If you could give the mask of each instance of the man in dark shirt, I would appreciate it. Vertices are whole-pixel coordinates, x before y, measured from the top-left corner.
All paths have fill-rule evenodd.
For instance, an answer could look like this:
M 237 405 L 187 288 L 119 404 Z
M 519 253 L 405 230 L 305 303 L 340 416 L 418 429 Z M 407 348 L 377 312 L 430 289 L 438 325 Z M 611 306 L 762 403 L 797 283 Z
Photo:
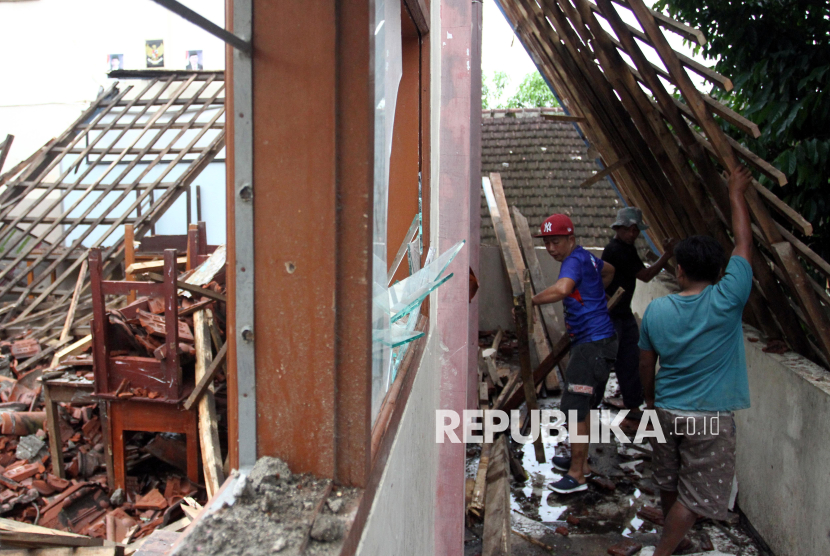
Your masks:
M 607 295 L 613 295 L 620 286 L 624 289 L 624 293 L 615 307 L 609 311 L 618 339 L 618 349 L 615 366 L 615 372 L 620 385 L 624 405 L 629 410 L 627 428 L 635 428 L 642 415 L 639 409 L 644 400 L 639 373 L 639 329 L 631 309 L 631 303 L 637 280 L 649 282 L 664 268 L 672 256 L 675 243 L 675 239 L 663 240 L 665 251 L 654 265 L 646 268 L 641 260 L 634 245 L 642 230 L 646 230 L 648 226 L 643 221 L 641 209 L 633 207 L 627 207 L 620 210 L 612 227 L 616 234 L 603 251 L 602 259 L 615 267 L 615 276 L 606 290 Z

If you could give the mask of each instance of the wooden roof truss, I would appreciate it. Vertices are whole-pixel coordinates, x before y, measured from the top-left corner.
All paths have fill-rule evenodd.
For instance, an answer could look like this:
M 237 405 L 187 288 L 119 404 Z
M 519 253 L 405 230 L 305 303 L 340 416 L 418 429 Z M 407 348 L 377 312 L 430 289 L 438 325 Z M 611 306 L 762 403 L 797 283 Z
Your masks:
M 571 114 L 580 118 L 577 125 L 598 150 L 606 167 L 614 167 L 613 178 L 627 203 L 642 208 L 654 231 L 652 238 L 662 250 L 662 238 L 710 234 L 732 252 L 731 214 L 724 171 L 741 162 L 782 186 L 786 184 L 785 175 L 723 132 L 715 116 L 754 138 L 761 135 L 756 125 L 694 87 L 688 71 L 729 92 L 733 86 L 728 78 L 671 49 L 661 27 L 698 43 L 706 41 L 702 33 L 651 10 L 639 0 L 498 0 L 504 12 L 530 55 Z M 793 349 L 827 366 L 830 359 L 830 298 L 822 284 L 830 275 L 830 266 L 797 237 L 812 235 L 812 225 L 756 180 L 747 195 L 757 244 L 752 263 L 755 284 L 744 318 L 771 338 L 784 339 Z M 679 92 L 682 100 L 672 95 L 672 88 Z M 804 270 L 807 263 L 814 276 Z
M 91 247 L 102 247 L 107 278 L 119 266 L 124 254 L 123 224 L 133 224 L 136 241 L 142 237 L 224 148 L 224 76 L 222 72 L 184 72 L 166 71 L 144 76 L 145 81 L 117 82 L 99 96 L 64 133 L 0 177 L 0 184 L 6 186 L 0 198 L 0 297 L 15 295 L 15 301 L 0 309 L 2 328 L 46 319 L 43 329 L 63 323 L 77 274 Z M 75 322 L 90 313 L 89 280 L 85 281 Z M 134 77 L 122 71 L 121 76 Z

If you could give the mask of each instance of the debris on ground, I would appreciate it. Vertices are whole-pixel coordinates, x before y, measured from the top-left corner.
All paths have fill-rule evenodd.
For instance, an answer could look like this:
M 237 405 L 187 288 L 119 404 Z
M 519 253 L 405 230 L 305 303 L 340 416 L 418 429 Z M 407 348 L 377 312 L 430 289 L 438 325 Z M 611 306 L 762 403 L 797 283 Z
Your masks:
M 278 458 L 264 457 L 259 459 L 249 475 L 238 475 L 233 498 L 198 521 L 181 542 L 175 555 L 197 553 L 204 556 L 251 556 L 273 553 L 292 555 L 306 554 L 323 555 L 339 554 L 357 510 L 360 492 L 356 489 L 347 489 L 334 486 L 330 480 L 317 478 L 307 474 L 293 474 L 285 463 Z M 241 530 L 247 531 L 242 539 L 237 533 Z
M 126 544 L 140 542 L 157 530 L 180 531 L 191 522 L 189 508 L 208 502 L 205 486 L 189 479 L 185 435 L 172 432 L 125 432 L 124 456 L 126 486 L 112 490 L 107 473 L 107 451 L 110 442 L 102 409 L 108 402 L 97 397 L 93 369 L 93 342 L 89 334 L 72 343 L 71 333 L 61 345 L 52 329 L 72 320 L 47 314 L 55 323 L 32 318 L 24 328 L 0 325 L 0 334 L 7 336 L 0 343 L 0 517 L 21 527 L 36 527 L 39 535 L 68 535 L 81 536 L 90 546 L 109 541 Z M 177 295 L 180 363 L 184 379 L 192 390 L 196 353 L 194 345 L 194 318 L 197 311 L 210 310 L 211 325 L 206 348 L 218 353 L 224 343 L 225 323 L 224 247 L 220 258 L 206 255 L 201 265 L 178 276 L 180 283 L 192 279 Z M 129 305 L 124 296 L 109 299 L 106 314 L 115 337 L 110 340 L 110 356 L 160 359 L 164 357 L 166 329 L 164 304 L 159 297 L 140 297 Z M 210 378 L 216 423 L 225 440 L 227 403 L 223 368 L 219 364 Z M 115 394 L 124 404 L 139 399 L 154 400 L 163 393 L 123 380 Z M 47 392 L 69 392 L 66 398 L 58 398 L 47 408 Z M 54 437 L 60 461 L 54 461 L 50 449 L 50 431 Z M 125 317 L 125 307 L 140 305 L 133 318 Z M 73 325 L 82 333 L 88 332 L 89 320 Z M 17 537 L 9 536 L 10 546 L 18 546 Z M 0 538 L 6 529 L 0 523 Z
M 557 494 L 546 487 L 563 476 L 550 465 L 550 457 L 569 454 L 566 439 L 546 440 L 544 446 L 547 463 L 538 464 L 533 444 L 521 445 L 511 440 L 508 445 L 512 461 L 519 462 L 529 480 L 517 480 L 511 473 L 510 494 L 512 529 L 518 533 L 511 536 L 511 553 L 515 556 L 540 556 L 552 553 L 562 556 L 575 556 L 581 554 L 634 554 L 638 556 L 651 554 L 658 541 L 662 529 L 663 517 L 658 490 L 651 479 L 652 451 L 649 444 L 622 444 L 612 435 L 609 443 L 592 445 L 590 455 L 593 474 L 588 480 L 589 490 L 570 494 Z M 685 539 L 678 554 L 716 556 L 755 556 L 763 554 L 757 543 L 740 522 L 739 514 L 731 512 L 725 522 L 699 521 Z M 475 502 L 487 493 L 473 491 L 468 508 L 464 556 L 483 554 L 486 543 L 483 522 L 487 515 L 487 505 Z M 467 446 L 467 479 L 473 486 L 492 444 Z M 499 350 L 495 361 L 499 368 L 506 370 L 506 383 L 511 375 L 518 372 L 517 354 Z M 613 373 L 607 385 L 606 400 L 619 399 L 619 388 Z M 540 398 L 540 409 L 559 409 L 559 396 Z M 490 348 L 496 332 L 481 332 L 480 346 Z M 497 400 L 502 396 L 499 387 L 494 384 L 488 400 Z M 609 410 L 611 419 L 618 409 L 610 402 L 602 407 Z M 482 377 L 486 380 L 487 369 L 482 367 Z M 509 341 L 509 335 L 505 334 L 501 342 Z M 525 413 L 522 403 L 521 414 Z

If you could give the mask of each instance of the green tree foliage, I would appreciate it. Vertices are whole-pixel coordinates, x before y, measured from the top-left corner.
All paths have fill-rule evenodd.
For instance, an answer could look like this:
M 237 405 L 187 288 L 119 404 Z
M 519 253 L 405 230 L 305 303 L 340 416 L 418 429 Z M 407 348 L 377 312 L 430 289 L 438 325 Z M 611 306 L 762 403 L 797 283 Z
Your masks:
M 789 0 L 658 0 L 653 7 L 658 10 L 667 9 L 672 16 L 702 30 L 707 35 L 708 43 L 698 49 L 707 57 L 716 60 L 715 69 L 733 79 L 734 89 L 731 93 L 715 90 L 713 94 L 759 126 L 763 134 L 756 141 L 726 126 L 730 134 L 785 173 L 790 181 L 786 187 L 776 187 L 766 179 L 761 180 L 813 223 L 815 233 L 809 244 L 826 259 L 830 258 L 830 117 L 830 4 L 826 1 Z
M 537 71 L 527 75 L 519 86 L 516 94 L 507 101 L 507 108 L 555 107 L 560 106 L 541 74 Z
M 505 89 L 509 81 L 508 75 L 504 72 L 500 71 L 496 71 L 490 80 L 484 75 L 482 79 L 482 109 L 492 109 L 505 108 L 501 100 Z
M 525 76 L 514 95 L 508 98 L 504 99 L 505 89 L 509 83 L 509 79 L 506 73 L 496 71 L 490 79 L 483 75 L 482 84 L 482 109 L 489 109 L 552 107 L 560 106 L 542 77 L 537 71 Z

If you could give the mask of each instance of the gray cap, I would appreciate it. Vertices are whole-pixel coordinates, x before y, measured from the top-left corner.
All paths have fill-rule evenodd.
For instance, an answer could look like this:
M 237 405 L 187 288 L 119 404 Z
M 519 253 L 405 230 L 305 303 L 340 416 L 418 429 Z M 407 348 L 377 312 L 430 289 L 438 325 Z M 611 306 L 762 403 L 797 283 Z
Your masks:
M 650 227 L 643 222 L 643 217 L 641 209 L 634 207 L 627 207 L 618 211 L 616 220 L 611 227 L 614 228 L 621 226 L 628 227 L 636 224 L 641 231 L 645 230 Z

